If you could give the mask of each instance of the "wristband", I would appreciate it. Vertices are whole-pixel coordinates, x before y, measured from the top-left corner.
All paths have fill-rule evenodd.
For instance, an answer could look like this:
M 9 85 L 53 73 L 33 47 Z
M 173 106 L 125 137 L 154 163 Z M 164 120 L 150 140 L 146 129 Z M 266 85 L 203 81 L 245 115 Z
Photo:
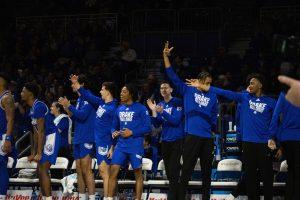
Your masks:
M 12 136 L 10 135 L 6 135 L 5 139 L 6 141 L 10 141 L 11 143 L 12 139 Z

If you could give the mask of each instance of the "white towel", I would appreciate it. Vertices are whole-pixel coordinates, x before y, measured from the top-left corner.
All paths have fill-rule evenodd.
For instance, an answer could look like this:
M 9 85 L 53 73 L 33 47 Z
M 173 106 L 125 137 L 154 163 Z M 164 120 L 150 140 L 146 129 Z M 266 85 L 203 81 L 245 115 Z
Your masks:
M 68 115 L 64 114 L 61 114 L 55 118 L 54 121 L 55 126 L 57 126 L 62 119 L 64 118 L 68 118 L 69 122 L 68 137 L 68 143 L 71 144 L 72 136 L 71 137 L 72 131 L 72 121 Z

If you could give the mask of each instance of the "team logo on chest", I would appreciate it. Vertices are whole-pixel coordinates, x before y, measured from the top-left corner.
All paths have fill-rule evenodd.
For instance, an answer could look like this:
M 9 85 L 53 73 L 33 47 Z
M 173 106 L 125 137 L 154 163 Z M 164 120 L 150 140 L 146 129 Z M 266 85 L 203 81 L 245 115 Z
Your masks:
M 171 115 L 172 113 L 172 107 L 167 107 L 163 110 L 165 111 L 169 114 Z
M 259 99 L 256 100 L 259 102 L 254 102 L 250 100 L 249 101 L 249 106 L 251 110 L 254 110 L 253 113 L 256 114 L 258 113 L 256 112 L 263 113 L 267 104 L 265 103 L 261 103 L 260 104 Z
M 99 106 L 97 112 L 96 111 L 97 117 L 97 118 L 101 118 L 106 111 L 102 106 Z
M 125 126 L 127 123 L 128 122 L 132 122 L 133 118 L 135 112 L 131 111 L 123 111 L 119 113 L 119 117 L 121 122 L 125 122 Z
M 195 101 L 199 106 L 200 107 L 204 106 L 205 107 L 209 104 L 210 98 L 206 97 L 202 94 L 200 95 L 196 93 L 194 94 L 195 100 Z

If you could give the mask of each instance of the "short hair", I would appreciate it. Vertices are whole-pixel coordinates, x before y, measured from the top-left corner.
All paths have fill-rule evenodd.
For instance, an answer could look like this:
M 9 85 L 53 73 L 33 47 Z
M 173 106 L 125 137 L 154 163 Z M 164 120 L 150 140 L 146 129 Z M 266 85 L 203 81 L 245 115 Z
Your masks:
M 86 75 L 82 74 L 81 73 L 78 77 L 78 83 L 82 85 L 83 83 L 84 85 L 85 89 L 86 88 L 90 87 L 89 86 L 88 80 Z
M 129 84 L 125 84 L 125 86 L 129 92 L 130 96 L 131 94 L 132 99 L 134 102 L 138 100 L 138 92 L 137 88 L 134 84 L 130 83 Z
M 5 83 L 5 87 L 7 87 L 7 86 L 10 82 L 10 77 L 9 79 L 8 75 L 5 74 L 0 72 L 0 78 L 4 79 Z
M 168 84 L 172 89 L 172 84 L 168 81 L 166 80 L 162 80 L 160 83 L 160 85 L 164 84 Z
M 35 98 L 36 98 L 38 97 L 40 93 L 40 89 L 38 85 L 32 82 L 29 82 L 24 85 L 24 86 L 28 91 L 32 93 Z
M 204 72 L 200 72 L 197 77 L 197 79 L 201 80 L 205 80 L 207 77 L 212 78 L 212 77 L 210 73 L 206 71 L 202 71 Z
M 104 88 L 109 91 L 113 98 L 116 98 L 117 94 L 117 88 L 114 82 L 104 82 L 103 81 L 102 86 L 106 87 Z
M 265 77 L 261 74 L 257 73 L 252 73 L 248 75 L 247 78 L 247 84 L 250 84 L 251 79 L 255 78 L 256 79 L 262 84 L 262 87 L 263 89 L 266 83 L 265 81 Z
M 59 111 L 61 114 L 67 114 L 66 111 L 65 111 L 63 106 L 56 101 L 54 102 L 52 103 L 54 103 L 56 107 Z

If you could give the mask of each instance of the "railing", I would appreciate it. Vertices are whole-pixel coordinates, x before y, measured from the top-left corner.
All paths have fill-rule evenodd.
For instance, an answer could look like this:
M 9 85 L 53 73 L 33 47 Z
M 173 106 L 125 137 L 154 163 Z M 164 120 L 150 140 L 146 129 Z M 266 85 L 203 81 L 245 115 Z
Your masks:
M 219 31 L 223 24 L 223 13 L 222 8 L 212 7 L 210 8 L 182 9 L 178 11 L 173 9 L 161 9 L 137 10 L 132 13 L 131 26 L 131 31 L 135 33 L 143 32 L 163 31 L 187 31 L 191 30 L 204 31 Z
M 208 31 L 219 31 L 220 29 L 223 25 L 223 13 L 221 8 L 217 8 L 214 7 L 210 8 L 205 8 L 185 9 L 179 10 L 178 15 L 178 30 L 189 30 Z
M 30 151 L 31 147 L 31 146 L 33 143 L 32 133 L 29 131 L 25 133 L 16 141 L 15 146 L 16 150 L 17 148 L 18 154 L 18 158 L 22 157 L 27 153 Z M 30 144 L 25 147 L 21 152 L 18 151 L 22 150 L 20 148 L 21 143 L 26 139 L 28 138 L 29 136 Z
M 73 28 L 77 28 L 81 26 L 79 25 L 93 24 L 104 29 L 109 33 L 115 34 L 114 38 L 117 42 L 119 38 L 118 33 L 118 14 L 116 13 L 102 13 L 100 14 L 95 14 L 73 15 L 63 15 L 41 16 L 19 17 L 16 18 L 16 26 L 18 27 L 24 24 L 34 24 L 42 22 L 47 23 L 50 25 L 58 27 L 63 27 L 65 33 L 67 33 Z M 56 27 L 51 27 L 54 28 Z
M 299 21 L 300 19 L 300 6 L 274 6 L 270 7 L 262 7 L 260 10 L 260 22 L 264 22 L 273 18 L 277 18 L 279 19 L 285 16 L 293 16 L 294 20 Z
M 133 33 L 131 37 L 131 41 L 132 41 L 131 45 L 138 53 L 139 58 L 161 58 L 161 52 L 163 47 L 163 43 L 168 40 L 172 43 L 170 44 L 175 46 L 177 50 L 186 56 L 191 57 L 199 57 L 199 55 L 209 56 L 214 54 L 214 50 L 221 44 L 220 37 L 218 32 L 208 32 L 186 31 L 173 32 L 165 31 L 154 31 L 156 32 L 150 31 L 152 32 L 137 33 Z

